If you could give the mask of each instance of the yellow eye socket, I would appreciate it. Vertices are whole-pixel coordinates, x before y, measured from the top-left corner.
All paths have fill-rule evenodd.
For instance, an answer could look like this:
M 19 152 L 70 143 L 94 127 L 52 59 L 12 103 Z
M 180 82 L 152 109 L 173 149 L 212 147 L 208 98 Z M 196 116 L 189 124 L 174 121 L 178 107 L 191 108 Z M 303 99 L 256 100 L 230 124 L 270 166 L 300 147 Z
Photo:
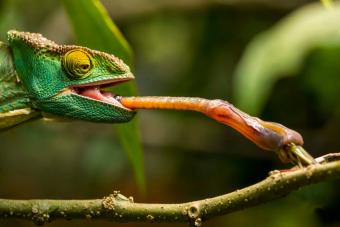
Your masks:
M 86 50 L 80 49 L 74 49 L 69 51 L 63 56 L 62 61 L 62 65 L 68 76 L 72 79 L 79 79 L 85 77 L 92 68 L 92 63 L 90 54 L 85 51 Z

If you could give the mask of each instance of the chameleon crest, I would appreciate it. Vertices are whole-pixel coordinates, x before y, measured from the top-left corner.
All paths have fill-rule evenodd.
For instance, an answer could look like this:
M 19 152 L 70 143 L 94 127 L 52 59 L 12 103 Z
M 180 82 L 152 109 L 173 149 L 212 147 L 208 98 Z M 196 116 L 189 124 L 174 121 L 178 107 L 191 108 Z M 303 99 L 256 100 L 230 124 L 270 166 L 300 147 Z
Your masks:
M 8 40 L 9 44 L 0 49 L 2 53 L 11 64 L 1 65 L 1 68 L 7 67 L 6 72 L 12 70 L 11 79 L 20 84 L 20 91 L 28 102 L 20 101 L 25 103 L 12 110 L 24 108 L 29 108 L 34 111 L 53 116 L 98 122 L 125 122 L 131 120 L 135 113 L 118 102 L 113 94 L 104 91 L 101 89 L 108 87 L 130 80 L 134 78 L 128 66 L 120 59 L 112 55 L 84 47 L 72 45 L 59 45 L 37 33 L 21 32 L 12 30 L 8 32 Z M 0 77 L 0 81 L 5 79 L 4 72 Z M 3 109 L 1 113 L 7 112 Z

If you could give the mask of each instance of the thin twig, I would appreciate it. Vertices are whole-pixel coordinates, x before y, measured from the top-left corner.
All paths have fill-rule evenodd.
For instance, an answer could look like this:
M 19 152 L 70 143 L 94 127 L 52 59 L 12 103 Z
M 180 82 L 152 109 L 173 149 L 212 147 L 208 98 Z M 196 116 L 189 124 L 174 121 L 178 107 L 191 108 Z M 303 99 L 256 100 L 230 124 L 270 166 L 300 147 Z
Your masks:
M 199 226 L 205 221 L 213 217 L 230 213 L 280 198 L 302 187 L 324 181 L 340 178 L 340 160 L 327 163 L 310 165 L 304 168 L 300 168 L 284 171 L 275 170 L 270 172 L 269 176 L 260 182 L 248 187 L 223 195 L 211 198 L 186 203 L 172 204 L 157 204 L 135 203 L 132 198 L 127 198 L 118 192 L 116 192 L 102 199 L 86 200 L 18 200 L 0 199 L 0 218 L 16 218 L 32 220 L 35 224 L 44 224 L 56 219 L 109 219 L 118 222 L 188 222 L 195 226 Z

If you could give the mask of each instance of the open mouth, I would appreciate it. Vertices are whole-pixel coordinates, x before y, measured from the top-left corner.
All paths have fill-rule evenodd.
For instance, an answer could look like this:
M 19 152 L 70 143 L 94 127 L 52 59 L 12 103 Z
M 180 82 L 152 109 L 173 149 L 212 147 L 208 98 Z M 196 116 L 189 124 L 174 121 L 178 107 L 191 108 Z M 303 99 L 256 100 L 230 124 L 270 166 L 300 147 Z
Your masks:
M 109 92 L 102 90 L 105 88 L 111 87 L 121 83 L 126 82 L 134 78 L 130 78 L 126 77 L 127 78 L 121 78 L 109 80 L 99 81 L 91 83 L 73 86 L 68 88 L 67 90 L 72 93 L 85 98 L 101 102 L 121 108 L 126 110 L 131 111 L 131 109 L 124 107 L 119 101 L 119 95 Z

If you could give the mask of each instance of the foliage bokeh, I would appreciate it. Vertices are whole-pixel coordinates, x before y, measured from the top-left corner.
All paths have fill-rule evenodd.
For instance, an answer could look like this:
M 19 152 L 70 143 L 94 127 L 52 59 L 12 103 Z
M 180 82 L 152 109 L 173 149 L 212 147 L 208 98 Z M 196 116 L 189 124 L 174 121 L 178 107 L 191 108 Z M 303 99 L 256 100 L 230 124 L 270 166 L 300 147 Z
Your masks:
M 265 177 L 270 170 L 290 167 L 280 163 L 275 154 L 262 151 L 232 130 L 216 123 L 197 113 L 170 111 L 139 111 L 148 191 L 145 196 L 139 195 L 128 160 L 118 144 L 111 125 L 95 124 L 82 122 L 49 124 L 38 121 L 21 126 L 0 135 L 0 198 L 48 198 L 63 199 L 98 198 L 117 190 L 128 196 L 133 194 L 135 201 L 152 202 L 183 202 L 222 194 L 252 184 Z M 102 1 L 134 50 L 134 56 L 136 81 L 141 95 L 196 96 L 210 98 L 221 98 L 233 102 L 235 70 L 249 44 L 258 35 L 270 29 L 292 12 L 297 10 L 307 2 L 285 1 L 250 1 L 245 4 L 238 4 L 233 1 L 204 3 L 200 1 L 171 1 L 153 2 L 142 0 L 128 1 Z M 259 116 L 264 119 L 282 123 L 301 132 L 305 138 L 306 148 L 315 156 L 340 150 L 340 142 L 338 138 L 340 119 L 339 93 L 340 75 L 339 61 L 340 49 L 334 45 L 312 49 L 303 59 L 301 67 L 292 73 L 294 77 L 284 77 L 275 83 Z M 306 188 L 280 200 L 240 212 L 228 215 L 209 221 L 208 226 L 336 226 L 340 224 L 338 215 L 340 194 L 337 186 L 340 182 L 329 182 Z M 16 0 L 0 2 L 0 40 L 6 40 L 6 31 L 12 29 L 39 32 L 59 43 L 75 43 L 75 38 L 60 1 L 33 1 Z M 83 221 L 58 221 L 48 225 L 52 226 L 122 226 L 107 221 L 93 222 Z M 25 221 L 0 220 L 0 226 L 34 226 Z M 129 226 L 150 226 L 146 224 L 132 224 Z M 153 224 L 157 226 L 172 226 L 168 225 Z

